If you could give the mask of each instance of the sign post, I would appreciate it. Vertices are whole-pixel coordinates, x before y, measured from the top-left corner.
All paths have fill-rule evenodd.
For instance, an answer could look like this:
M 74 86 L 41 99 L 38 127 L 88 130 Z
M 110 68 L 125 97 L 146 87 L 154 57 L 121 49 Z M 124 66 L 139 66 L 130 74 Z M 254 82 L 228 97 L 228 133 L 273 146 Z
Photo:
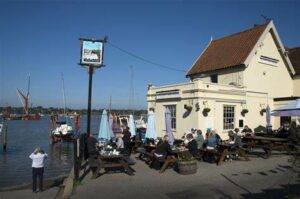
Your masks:
M 87 133 L 86 131 L 88 138 L 90 135 L 91 113 L 91 109 L 92 89 L 92 80 L 94 71 L 98 68 L 104 67 L 103 60 L 103 55 L 104 43 L 106 43 L 108 38 L 106 36 L 103 40 L 89 39 L 80 38 L 81 44 L 81 52 L 80 61 L 79 65 L 80 65 L 87 68 L 88 70 L 89 77 L 88 92 L 88 100 L 87 121 Z

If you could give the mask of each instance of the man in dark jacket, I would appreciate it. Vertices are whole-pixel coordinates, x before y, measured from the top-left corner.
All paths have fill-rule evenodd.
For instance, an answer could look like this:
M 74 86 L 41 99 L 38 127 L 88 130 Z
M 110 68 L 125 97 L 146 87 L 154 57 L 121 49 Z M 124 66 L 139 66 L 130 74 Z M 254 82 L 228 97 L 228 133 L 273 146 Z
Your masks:
M 129 127 L 124 127 L 123 132 L 123 139 L 122 137 L 124 144 L 124 148 L 125 152 L 128 152 L 126 153 L 130 154 L 130 148 L 131 134 L 129 130 Z
M 198 149 L 197 142 L 193 139 L 193 135 L 192 134 L 188 134 L 187 136 L 187 140 L 189 141 L 187 146 L 186 146 L 189 150 L 190 153 L 195 157 L 199 156 L 198 155 Z
M 168 142 L 168 135 L 165 135 L 162 140 L 157 146 L 154 152 L 154 159 L 150 165 L 150 167 L 155 169 L 158 170 L 161 168 L 161 162 L 159 161 L 167 159 L 168 157 L 169 156 L 171 160 L 174 157 L 170 156 L 168 155 L 170 155 L 172 151 L 171 150 L 170 144 Z
M 170 144 L 168 142 L 168 137 L 166 134 L 163 138 L 163 140 L 159 142 L 155 150 L 154 155 L 158 158 L 163 158 L 163 159 L 167 157 L 172 152 L 171 149 Z
M 92 179 L 97 178 L 98 175 L 100 170 L 100 162 L 99 152 L 97 146 L 98 148 L 98 143 L 97 139 L 92 136 L 92 134 L 90 134 L 90 135 L 87 139 L 87 148 L 89 157 L 88 158 L 88 162 L 91 169 L 93 173 Z

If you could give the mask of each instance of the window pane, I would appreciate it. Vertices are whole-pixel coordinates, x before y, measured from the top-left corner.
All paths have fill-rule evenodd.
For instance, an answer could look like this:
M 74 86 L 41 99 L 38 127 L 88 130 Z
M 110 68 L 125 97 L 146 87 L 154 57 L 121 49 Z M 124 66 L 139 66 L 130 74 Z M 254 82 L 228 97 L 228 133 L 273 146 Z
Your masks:
M 169 109 L 171 113 L 171 123 L 172 129 L 176 129 L 176 105 L 166 105 L 165 107 Z
M 230 105 L 224 105 L 223 110 L 223 129 L 227 130 L 228 129 L 233 129 L 234 127 L 235 119 L 234 110 L 234 106 Z

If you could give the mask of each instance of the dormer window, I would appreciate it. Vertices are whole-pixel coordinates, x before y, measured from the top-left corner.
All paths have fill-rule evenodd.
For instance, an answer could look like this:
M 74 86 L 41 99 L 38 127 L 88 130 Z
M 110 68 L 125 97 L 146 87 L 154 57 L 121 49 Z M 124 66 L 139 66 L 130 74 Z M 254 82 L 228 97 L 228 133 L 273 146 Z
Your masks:
M 210 76 L 212 84 L 213 83 L 218 83 L 218 75 L 216 74 L 214 74 Z
M 261 55 L 259 59 L 259 63 L 265 64 L 273 66 L 278 66 L 278 64 L 279 60 L 266 56 Z

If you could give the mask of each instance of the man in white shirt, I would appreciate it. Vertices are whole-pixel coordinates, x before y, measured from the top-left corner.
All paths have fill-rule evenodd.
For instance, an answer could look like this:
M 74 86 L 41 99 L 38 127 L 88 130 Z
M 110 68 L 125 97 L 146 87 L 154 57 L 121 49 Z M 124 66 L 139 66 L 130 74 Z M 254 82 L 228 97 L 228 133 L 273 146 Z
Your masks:
M 44 166 L 44 162 L 48 155 L 39 147 L 37 147 L 34 151 L 29 157 L 31 160 L 32 158 L 32 166 L 33 182 L 32 189 L 34 193 L 37 193 L 36 187 L 37 183 L 37 177 L 39 177 L 39 191 L 42 192 L 43 190 L 43 180 Z

